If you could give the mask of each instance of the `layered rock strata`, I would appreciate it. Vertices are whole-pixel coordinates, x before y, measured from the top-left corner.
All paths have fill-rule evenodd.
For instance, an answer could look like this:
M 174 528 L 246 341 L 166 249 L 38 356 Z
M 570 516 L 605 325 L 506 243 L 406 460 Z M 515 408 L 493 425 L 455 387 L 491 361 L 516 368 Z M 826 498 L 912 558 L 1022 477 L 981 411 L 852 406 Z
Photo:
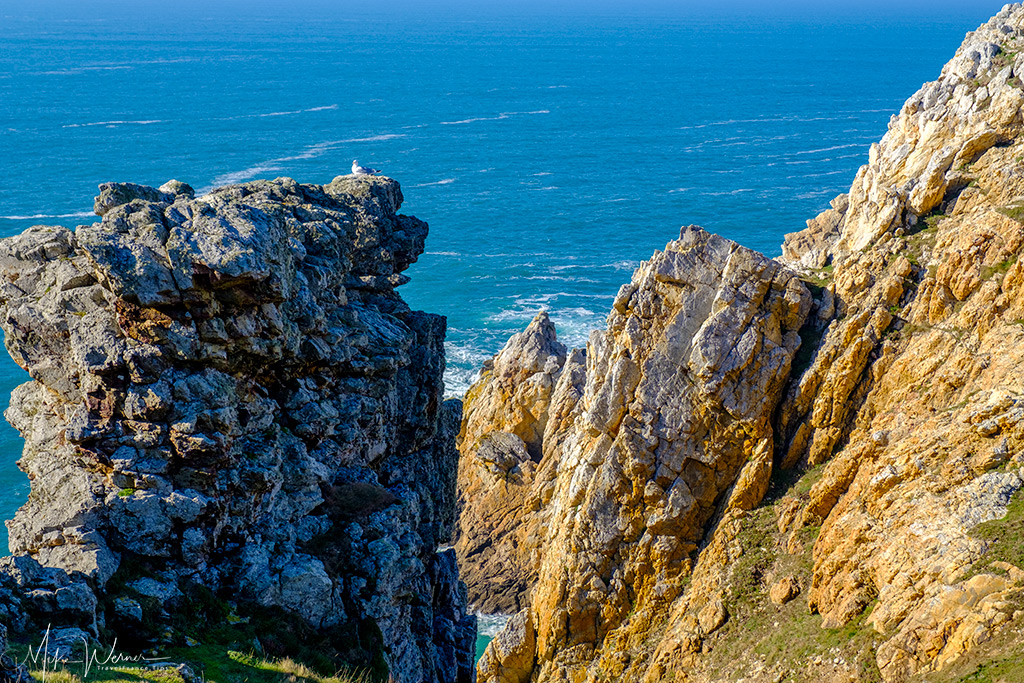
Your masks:
M 1024 378 L 1021 351 L 1024 292 L 1024 49 L 1024 6 L 1010 5 L 966 39 L 937 82 L 927 84 L 905 104 L 847 193 L 799 233 L 787 236 L 781 263 L 800 272 L 814 296 L 813 310 L 792 271 L 692 229 L 641 268 L 616 300 L 606 331 L 594 334 L 586 350 L 586 372 L 552 377 L 556 390 L 571 383 L 577 407 L 547 420 L 537 472 L 552 471 L 526 497 L 540 506 L 522 517 L 543 538 L 532 552 L 538 577 L 522 610 L 487 650 L 478 669 L 483 681 L 869 681 L 946 680 L 964 660 L 1014 650 L 1024 619 L 1024 568 L 1014 547 L 1024 484 Z M 736 266 L 717 254 L 743 254 L 742 297 L 727 294 Z M 503 413 L 499 406 L 477 407 L 471 394 L 466 416 Z M 477 425 L 476 444 L 488 433 Z
M 784 245 L 784 260 L 798 262 L 798 245 L 809 242 L 828 263 L 823 286 L 835 309 L 811 367 L 789 391 L 783 411 L 788 440 L 785 462 L 828 463 L 795 523 L 823 527 L 814 547 L 814 570 L 807 601 L 829 627 L 846 624 L 872 604 L 869 622 L 883 638 L 876 661 L 885 680 L 901 680 L 920 671 L 938 670 L 994 635 L 1014 616 L 1013 595 L 1021 592 L 1019 571 L 998 576 L 971 566 L 985 562 L 986 544 L 970 533 L 977 524 L 1003 516 L 1012 495 L 1022 487 L 1024 438 L 1017 405 L 1024 389 L 1020 349 L 1024 273 L 1019 257 L 1024 246 L 1024 218 L 1018 208 L 1024 200 L 1024 55 L 1024 6 L 1010 5 L 968 37 L 938 78 L 909 99 L 859 173 L 848 196 Z
M 410 309 L 394 291 L 423 248 L 427 224 L 397 213 L 403 198 L 397 183 L 385 178 L 344 176 L 327 185 L 303 185 L 286 178 L 225 187 L 196 198 L 189 186 L 174 181 L 158 189 L 129 184 L 103 184 L 95 208 L 102 221 L 75 230 L 39 226 L 0 242 L 0 318 L 8 351 L 33 379 L 15 390 L 7 416 L 27 440 L 19 465 L 33 482 L 29 500 L 9 525 L 12 552 L 0 579 L 29 614 L 67 604 L 88 629 L 107 628 L 135 639 L 166 622 L 168 613 L 186 613 L 198 587 L 235 608 L 275 609 L 328 635 L 338 664 L 385 664 L 396 682 L 471 680 L 474 632 L 452 552 L 435 552 L 452 534 L 454 512 L 458 402 L 442 403 L 445 319 Z M 48 584 L 49 598 L 29 589 L 33 581 Z

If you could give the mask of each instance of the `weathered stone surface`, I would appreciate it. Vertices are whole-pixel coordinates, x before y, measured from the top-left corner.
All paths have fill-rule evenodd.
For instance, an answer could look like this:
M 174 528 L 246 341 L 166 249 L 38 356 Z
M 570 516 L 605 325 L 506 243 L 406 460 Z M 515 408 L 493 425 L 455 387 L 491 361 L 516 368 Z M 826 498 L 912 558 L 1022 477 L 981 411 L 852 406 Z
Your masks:
M 797 597 L 801 593 L 801 589 L 798 578 L 790 576 L 782 578 L 771 587 L 770 592 L 770 598 L 772 602 L 778 605 L 783 605 Z
M 454 528 L 459 404 L 442 402 L 444 318 L 410 310 L 394 290 L 423 247 L 427 224 L 397 213 L 403 197 L 396 181 L 374 177 L 340 177 L 328 185 L 302 185 L 287 178 L 225 187 L 200 197 L 176 180 L 158 189 L 129 184 L 104 184 L 96 203 L 103 221 L 76 230 L 40 226 L 0 242 L 0 319 L 11 355 L 34 379 L 15 391 L 7 417 L 27 439 L 20 465 L 32 479 L 32 495 L 10 525 L 12 560 L 6 560 L 0 579 L 33 585 L 53 571 L 52 586 L 32 591 L 33 610 L 97 618 L 138 638 L 140 623 L 158 627 L 162 617 L 146 605 L 185 609 L 193 583 L 233 601 L 277 608 L 336 636 L 340 657 L 383 657 L 398 682 L 470 680 L 474 631 L 452 557 L 435 552 Z M 115 575 L 125 594 L 108 596 L 104 589 Z
M 543 482 L 551 479 L 552 459 L 542 460 L 551 402 L 566 362 L 566 348 L 556 340 L 555 329 L 546 312 L 540 312 L 524 331 L 511 337 L 503 349 L 485 367 L 480 379 L 468 390 L 465 399 L 462 426 L 458 441 L 461 457 L 459 467 L 459 532 L 455 548 L 473 607 L 486 613 L 513 613 L 525 608 L 528 588 L 536 581 L 540 535 L 543 522 L 540 513 Z
M 797 332 L 810 311 L 811 295 L 793 273 L 760 255 L 691 225 L 673 242 L 640 267 L 615 300 L 606 331 L 593 333 L 585 356 L 585 374 L 571 369 L 584 358 L 569 354 L 547 408 L 557 414 L 557 430 L 545 429 L 542 467 L 549 463 L 557 472 L 546 496 L 534 485 L 544 541 L 537 582 L 527 608 L 507 630 L 498 635 L 478 671 L 482 680 L 583 680 L 589 670 L 621 675 L 633 641 L 643 641 L 681 591 L 681 581 L 690 573 L 701 536 L 719 504 L 739 511 L 756 505 L 766 491 L 772 468 L 772 415 L 800 341 Z M 699 608 L 699 626 L 708 634 L 724 625 L 729 615 L 721 599 L 708 599 Z

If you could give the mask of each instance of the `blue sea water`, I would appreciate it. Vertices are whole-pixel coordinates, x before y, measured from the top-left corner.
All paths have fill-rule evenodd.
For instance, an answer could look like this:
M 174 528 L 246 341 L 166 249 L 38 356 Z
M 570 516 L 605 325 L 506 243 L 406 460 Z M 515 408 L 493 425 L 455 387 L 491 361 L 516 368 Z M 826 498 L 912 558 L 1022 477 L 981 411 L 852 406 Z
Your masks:
M 774 256 L 785 233 L 797 230 L 848 185 L 892 116 L 923 81 L 934 79 L 962 39 L 1000 7 L 986 2 L 888 4 L 831 12 L 822 6 L 728 9 L 666 4 L 636 11 L 610 1 L 594 11 L 548 4 L 519 9 L 431 8 L 412 4 L 380 7 L 339 3 L 314 6 L 252 3 L 169 5 L 40 2 L 29 6 L 0 3 L 0 237 L 40 223 L 72 226 L 89 221 L 97 184 L 117 179 L 158 185 L 174 177 L 202 189 L 250 179 L 289 176 L 304 182 L 325 182 L 347 171 L 354 157 L 402 182 L 407 211 L 431 223 L 427 246 L 402 293 L 412 306 L 448 316 L 448 391 L 456 395 L 466 388 L 481 364 L 542 307 L 550 311 L 563 341 L 578 346 L 603 320 L 613 296 L 637 264 L 677 235 L 681 224 L 695 223 Z M 22 445 L 17 433 L 0 425 L 0 516 L 8 520 L 27 495 L 27 481 L 14 465 Z M 0 361 L 0 403 L 27 375 L 5 356 Z

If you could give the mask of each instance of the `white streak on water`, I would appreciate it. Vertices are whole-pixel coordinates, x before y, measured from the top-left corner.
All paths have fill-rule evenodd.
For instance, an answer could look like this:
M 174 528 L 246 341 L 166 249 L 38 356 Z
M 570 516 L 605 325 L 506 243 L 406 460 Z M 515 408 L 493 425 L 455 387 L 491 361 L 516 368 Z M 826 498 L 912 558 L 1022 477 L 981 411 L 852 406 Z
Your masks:
M 343 145 L 354 143 L 374 142 L 406 137 L 405 134 L 386 133 L 372 136 L 345 139 L 322 142 L 307 147 L 302 151 L 294 155 L 268 160 L 242 170 L 231 172 L 215 177 L 210 186 L 205 187 L 196 192 L 200 195 L 205 194 L 215 187 L 236 183 L 253 178 L 257 175 L 284 170 L 286 162 L 312 159 L 319 157 Z
M 449 178 L 438 181 L 424 183 L 408 186 L 411 188 L 416 188 L 432 186 L 441 185 L 445 185 L 450 184 L 455 182 L 456 178 Z
M 331 104 L 333 105 L 322 106 L 299 110 L 274 112 L 249 115 L 248 116 L 261 118 L 266 117 L 270 117 L 292 115 L 313 112 L 332 110 L 338 109 L 338 104 Z
M 813 154 L 823 152 L 843 149 L 863 147 L 862 143 L 852 143 L 850 144 L 845 144 L 828 147 L 819 149 L 799 151 L 793 154 L 800 155 Z
M 106 121 L 63 125 L 62 128 L 74 128 L 85 127 L 102 126 L 113 127 L 119 125 L 146 125 L 162 123 L 166 123 L 166 120 L 113 120 L 111 121 Z
M 63 218 L 76 218 L 95 217 L 95 213 L 91 211 L 85 212 L 77 212 L 62 214 L 43 214 L 21 215 L 8 215 L 0 216 L 0 218 L 11 220 L 31 220 L 40 219 Z
M 454 121 L 442 121 L 440 125 L 456 125 L 482 121 L 504 120 L 514 116 L 540 114 L 549 114 L 550 110 L 536 110 L 538 111 L 516 112 L 504 112 L 500 113 L 496 116 L 490 117 L 477 117 Z

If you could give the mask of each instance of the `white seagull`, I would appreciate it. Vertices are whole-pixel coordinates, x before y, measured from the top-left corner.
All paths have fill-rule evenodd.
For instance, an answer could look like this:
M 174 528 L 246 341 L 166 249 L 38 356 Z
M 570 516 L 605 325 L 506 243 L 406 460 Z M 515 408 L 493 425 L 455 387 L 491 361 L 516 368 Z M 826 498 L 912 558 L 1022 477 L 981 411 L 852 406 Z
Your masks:
M 364 167 L 359 165 L 358 160 L 353 160 L 352 165 L 352 171 L 351 171 L 353 175 L 372 175 L 380 172 L 380 170 L 372 168 Z

